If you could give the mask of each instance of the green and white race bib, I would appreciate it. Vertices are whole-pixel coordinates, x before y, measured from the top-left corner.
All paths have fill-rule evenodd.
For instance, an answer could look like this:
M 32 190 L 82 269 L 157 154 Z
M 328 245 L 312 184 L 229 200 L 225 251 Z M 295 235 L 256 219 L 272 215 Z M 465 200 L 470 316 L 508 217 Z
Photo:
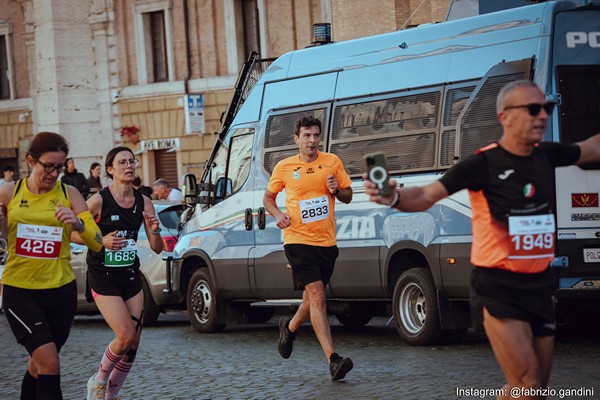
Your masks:
M 104 263 L 106 267 L 128 267 L 133 265 L 137 254 L 137 248 L 135 240 L 129 239 L 126 246 L 122 249 L 118 250 L 113 250 L 105 249 Z

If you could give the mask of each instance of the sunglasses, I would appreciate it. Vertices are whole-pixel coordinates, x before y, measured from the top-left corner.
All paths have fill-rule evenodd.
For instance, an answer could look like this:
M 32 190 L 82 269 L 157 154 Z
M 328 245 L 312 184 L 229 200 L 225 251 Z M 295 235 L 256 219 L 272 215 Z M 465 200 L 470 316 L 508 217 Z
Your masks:
M 540 113 L 542 108 L 544 109 L 547 115 L 551 115 L 555 106 L 555 103 L 544 103 L 546 104 L 531 103 L 531 104 L 512 106 L 508 106 L 503 109 L 505 110 L 519 108 L 527 108 L 530 115 L 532 116 L 536 116 Z
M 43 168 L 45 173 L 49 174 L 53 172 L 55 170 L 60 174 L 65 167 L 65 163 L 61 164 L 43 163 L 41 161 L 37 160 L 35 161 L 40 164 Z

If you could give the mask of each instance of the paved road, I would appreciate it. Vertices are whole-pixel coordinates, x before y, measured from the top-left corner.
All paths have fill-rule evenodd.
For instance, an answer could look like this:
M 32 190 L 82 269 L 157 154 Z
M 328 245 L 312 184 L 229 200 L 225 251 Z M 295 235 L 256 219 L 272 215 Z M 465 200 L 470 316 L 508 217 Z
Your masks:
M 160 317 L 160 326 L 145 328 L 137 360 L 121 394 L 124 400 L 157 399 L 163 400 L 220 399 L 464 399 L 494 398 L 477 391 L 497 389 L 503 379 L 484 336 L 470 334 L 461 345 L 433 347 L 412 347 L 405 344 L 383 318 L 377 318 L 363 328 L 351 329 L 341 326 L 332 318 L 335 348 L 342 355 L 352 357 L 355 367 L 344 381 L 331 383 L 325 359 L 310 327 L 303 327 L 299 335 L 291 359 L 285 360 L 278 355 L 275 343 L 278 335 L 277 316 L 265 325 L 230 326 L 221 334 L 200 335 L 191 329 L 184 313 L 175 313 Z M 112 334 L 100 317 L 76 317 L 69 340 L 61 352 L 63 392 L 66 399 L 84 399 L 86 379 L 96 370 L 99 359 Z M 585 388 L 593 391 L 593 395 L 563 397 L 574 399 L 600 399 L 600 341 L 596 336 L 558 343 L 550 388 L 558 392 L 548 398 L 559 399 L 558 390 Z M 26 362 L 26 352 L 15 344 L 4 315 L 0 313 L 0 345 L 2 349 L 0 376 L 0 400 L 18 400 L 18 390 Z

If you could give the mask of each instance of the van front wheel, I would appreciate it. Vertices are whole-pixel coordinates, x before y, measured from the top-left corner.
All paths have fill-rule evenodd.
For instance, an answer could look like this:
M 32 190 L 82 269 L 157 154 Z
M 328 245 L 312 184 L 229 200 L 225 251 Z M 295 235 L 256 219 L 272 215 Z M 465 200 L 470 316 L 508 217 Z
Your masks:
M 217 305 L 214 287 L 211 281 L 209 273 L 206 269 L 198 269 L 192 276 L 189 283 L 187 293 L 187 308 L 192 326 L 195 330 L 201 333 L 207 333 L 220 332 L 225 328 L 225 324 L 221 324 L 217 323 Z
M 440 326 L 439 313 L 435 287 L 429 270 L 424 268 L 416 268 L 405 271 L 398 280 L 395 286 L 393 298 L 393 312 L 397 329 L 401 337 L 410 345 L 428 345 L 435 344 L 439 341 L 442 331 Z

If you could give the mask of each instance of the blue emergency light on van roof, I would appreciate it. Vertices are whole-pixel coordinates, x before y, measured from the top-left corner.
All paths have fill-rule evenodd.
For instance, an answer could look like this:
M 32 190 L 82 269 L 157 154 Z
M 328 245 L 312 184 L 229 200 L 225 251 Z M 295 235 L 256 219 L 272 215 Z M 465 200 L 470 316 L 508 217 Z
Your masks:
M 330 43 L 332 42 L 331 24 L 327 23 L 314 23 L 313 26 L 313 32 L 312 45 L 320 45 Z

